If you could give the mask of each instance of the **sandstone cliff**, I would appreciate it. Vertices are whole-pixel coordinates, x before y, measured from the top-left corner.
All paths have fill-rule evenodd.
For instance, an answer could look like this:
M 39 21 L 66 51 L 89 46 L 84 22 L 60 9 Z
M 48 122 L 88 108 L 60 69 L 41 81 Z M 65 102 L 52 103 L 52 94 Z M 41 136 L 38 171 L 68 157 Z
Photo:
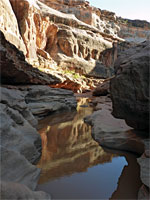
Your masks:
M 32 1 L 22 0 L 24 1 L 14 0 L 0 2 L 3 9 L 1 12 L 2 15 L 1 28 L 0 28 L 4 35 L 6 40 L 17 47 L 19 51 L 23 51 L 26 61 L 30 63 L 34 67 L 45 73 L 44 78 L 49 74 L 54 77 L 60 82 L 65 82 L 66 85 L 71 82 L 77 82 L 66 73 L 65 77 L 63 71 L 67 69 L 72 70 L 76 73 L 93 76 L 104 78 L 111 76 L 113 70 L 105 69 L 101 62 L 101 53 L 105 50 L 113 46 L 113 42 L 122 41 L 117 34 L 119 28 L 116 23 L 103 20 L 100 16 L 102 15 L 100 9 L 92 7 L 85 1 L 75 2 L 77 1 L 43 1 L 41 2 L 37 0 Z M 55 81 L 50 80 L 49 83 L 53 85 Z M 5 73 L 6 83 L 8 79 Z M 13 18 L 14 23 L 11 22 Z M 80 80 L 76 81 L 80 83 Z M 86 84 L 88 82 L 84 80 Z M 17 75 L 16 78 L 16 83 L 17 81 Z M 3 77 L 3 70 L 2 75 Z
M 27 86 L 4 86 L 1 90 L 2 94 L 1 103 L 1 115 L 2 121 L 1 125 L 3 144 L 1 148 L 2 153 L 2 159 L 3 181 L 2 186 L 3 198 L 17 198 L 29 194 L 28 199 L 32 198 L 37 199 L 42 198 L 49 199 L 50 197 L 42 193 L 34 193 L 24 186 L 16 184 L 12 187 L 13 183 L 5 183 L 9 181 L 22 183 L 34 189 L 36 185 L 40 171 L 36 167 L 31 164 L 40 156 L 41 142 L 39 135 L 34 127 L 37 123 L 36 118 L 40 118 L 56 111 L 60 111 L 66 109 L 76 108 L 76 102 L 72 92 L 59 89 L 53 89 L 47 86 L 70 89 L 76 92 L 86 91 L 94 88 L 98 81 L 90 77 L 94 77 L 99 79 L 111 77 L 114 73 L 114 66 L 118 65 L 116 68 L 117 77 L 112 81 L 113 88 L 118 87 L 118 81 L 124 82 L 113 92 L 114 114 L 118 117 L 125 118 L 128 123 L 134 127 L 148 127 L 148 71 L 149 47 L 145 47 L 145 43 L 142 44 L 144 52 L 140 58 L 139 50 L 142 46 L 136 47 L 137 49 L 122 56 L 120 61 L 115 62 L 119 55 L 126 49 L 138 42 L 149 39 L 150 27 L 149 23 L 145 22 L 122 19 L 116 17 L 115 13 L 93 7 L 85 0 L 19 0 L 0 0 L 0 9 L 0 66 L 1 80 L 2 84 L 21 85 L 29 85 Z M 109 84 L 100 89 L 103 94 L 109 94 Z M 148 186 L 146 178 L 145 182 L 145 171 L 143 170 L 142 175 L 143 183 Z M 145 165 L 145 161 L 142 157 L 139 162 L 143 169 Z M 131 116 L 123 116 L 128 111 L 133 111 Z M 122 75 L 126 74 L 128 82 L 127 84 Z M 22 167 L 15 166 L 18 162 L 22 163 Z M 22 194 L 17 190 L 20 186 L 22 189 Z M 97 117 L 98 124 L 104 128 Z M 9 168 L 18 170 L 10 172 Z M 131 85 L 134 86 L 134 91 L 132 90 Z M 112 126 L 108 131 L 112 132 Z M 11 137 L 11 143 L 7 140 Z M 30 180 L 33 174 L 34 180 Z M 12 192 L 7 194 L 8 189 Z M 132 76 L 134 80 L 128 79 Z M 120 106 L 118 110 L 115 105 Z M 142 85 L 139 90 L 139 83 Z M 128 59 L 123 57 L 128 55 Z M 144 153 L 148 157 L 149 153 Z M 20 175 L 16 177 L 18 171 Z M 128 93 L 130 98 L 127 100 Z M 128 109 L 122 109 L 123 106 Z M 135 117 L 136 112 L 139 114 Z M 143 113 L 145 118 L 140 114 Z M 123 139 L 128 140 L 125 136 Z M 25 170 L 21 171 L 24 166 Z M 134 58 L 133 62 L 130 58 Z
M 122 47 L 127 49 L 129 45 L 123 42 L 124 41 L 121 37 L 126 39 L 124 28 L 124 25 L 120 19 L 116 17 L 115 13 L 93 7 L 86 1 L 81 1 L 69 0 L 65 1 L 59 0 L 55 1 L 51 0 L 32 0 L 34 1 L 24 0 L 21 1 L 17 0 L 1 1 L 1 7 L 3 8 L 1 11 L 2 20 L 0 22 L 0 29 L 4 35 L 5 39 L 16 47 L 19 51 L 23 51 L 26 61 L 35 68 L 38 68 L 37 72 L 38 76 L 34 76 L 34 83 L 48 84 L 52 85 L 58 83 L 57 87 L 65 88 L 69 89 L 74 88 L 73 91 L 78 92 L 85 90 L 93 89 L 94 86 L 94 82 L 83 77 L 82 75 L 98 78 L 106 78 L 111 77 L 114 73 L 114 63 Z M 139 38 L 145 38 L 149 33 L 149 23 L 144 23 L 144 32 L 146 30 L 144 37 L 140 30 L 141 22 L 137 23 Z M 2 69 L 2 73 L 3 79 L 6 84 L 9 79 L 10 81 L 11 74 L 3 72 L 7 70 Z M 18 79 L 16 74 L 13 78 L 16 83 L 22 83 L 23 78 Z M 32 74 L 32 70 L 28 70 L 28 74 Z M 13 57 L 15 57 L 17 53 L 12 53 Z M 20 67 L 15 67 L 14 71 Z M 126 27 L 131 28 L 128 26 L 129 21 Z M 14 23 L 11 23 L 12 19 Z M 133 31 L 131 33 L 133 37 Z
M 146 21 L 142 20 L 133 20 L 127 19 L 119 18 L 117 19 L 118 23 L 118 24 L 120 28 L 119 36 L 129 42 L 136 43 L 136 44 L 142 42 L 146 41 L 144 40 L 149 40 L 150 38 L 150 23 Z

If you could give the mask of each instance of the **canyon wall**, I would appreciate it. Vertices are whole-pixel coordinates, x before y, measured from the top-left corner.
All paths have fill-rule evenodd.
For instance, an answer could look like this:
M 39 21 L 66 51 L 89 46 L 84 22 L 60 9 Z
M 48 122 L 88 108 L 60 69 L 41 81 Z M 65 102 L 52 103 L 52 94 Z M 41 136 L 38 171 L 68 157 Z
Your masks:
M 140 22 L 136 24 L 136 29 L 133 23 L 129 23 L 125 24 L 126 21 L 116 17 L 115 13 L 93 7 L 86 1 L 82 1 L 68 0 L 64 1 L 60 0 L 55 1 L 51 0 L 35 0 L 31 1 L 27 0 L 8 0 L 6 1 L 1 1 L 1 14 L 0 29 L 4 35 L 5 40 L 9 42 L 16 47 L 18 51 L 22 51 L 25 57 L 25 61 L 31 65 L 32 65 L 28 72 L 32 73 L 32 67 L 37 69 L 37 78 L 35 73 L 34 79 L 37 80 L 32 82 L 35 84 L 45 84 L 54 85 L 58 84 L 57 87 L 70 89 L 75 84 L 74 92 L 93 89 L 93 84 L 89 84 L 90 80 L 84 79 L 82 75 L 98 78 L 106 78 L 111 77 L 114 73 L 114 65 L 115 61 L 122 50 L 127 49 L 131 44 L 126 36 L 126 28 L 130 32 L 134 39 L 134 34 L 138 34 L 138 41 L 148 37 L 150 29 L 149 23 Z M 1 64 L 2 81 L 10 83 L 11 74 L 7 72 Z M 17 73 L 14 73 L 13 79 L 17 83 L 23 83 L 22 78 L 18 79 Z M 12 49 L 13 60 L 18 60 L 13 47 Z M 20 61 L 14 63 L 24 72 L 25 68 L 19 65 Z M 12 70 L 16 71 L 16 69 L 13 64 Z M 141 24 L 144 24 L 144 30 L 142 29 Z M 23 57 L 20 53 L 20 58 Z M 11 23 L 12 19 L 14 23 Z M 71 70 L 74 73 L 70 73 Z
M 3 19 L 1 29 L 6 39 L 20 50 L 23 51 L 27 61 L 34 67 L 46 73 L 55 74 L 55 76 L 62 76 L 62 69 L 70 69 L 81 74 L 90 75 L 90 72 L 96 67 L 101 69 L 98 76 L 104 78 L 110 75 L 105 71 L 105 66 L 102 65 L 100 56 L 103 51 L 113 46 L 113 42 L 124 41 L 118 37 L 117 33 L 119 29 L 118 25 L 114 22 L 106 21 L 100 18 L 101 14 L 100 9 L 92 7 L 85 1 L 75 2 L 77 1 L 41 1 L 35 0 L 31 2 L 26 0 L 21 1 L 17 0 L 12 0 L 5 2 L 2 1 L 2 7 L 6 7 L 2 14 Z M 7 37 L 8 32 L 13 33 L 16 31 L 16 39 L 12 41 L 12 34 Z M 15 24 L 11 24 L 12 16 Z M 9 31 L 6 29 L 5 31 L 5 27 L 9 27 Z M 11 12 L 11 16 L 7 14 Z M 91 76 L 93 76 L 94 72 Z
M 12 181 L 11 185 L 2 182 L 3 194 L 7 195 L 9 190 L 12 199 L 17 199 L 21 194 L 17 192 L 19 187 L 12 182 L 26 183 L 26 186 L 31 186 L 33 190 L 36 186 L 40 171 L 32 165 L 34 157 L 39 157 L 41 148 L 41 140 L 34 126 L 37 122 L 33 115 L 42 117 L 51 113 L 65 109 L 76 108 L 76 103 L 72 93 L 65 90 L 49 88 L 50 86 L 70 89 L 76 92 L 80 92 L 89 90 L 94 88 L 93 82 L 88 77 L 105 78 L 111 77 L 114 73 L 114 65 L 117 58 L 123 51 L 138 42 L 149 38 L 150 27 L 149 23 L 129 20 L 122 20 L 116 17 L 115 13 L 93 7 L 85 0 L 31 0 L 0 0 L 0 36 L 1 40 L 0 45 L 0 72 L 2 84 L 8 84 L 14 86 L 5 86 L 1 89 L 3 97 L 1 101 L 2 106 L 0 106 L 2 119 L 1 127 L 2 133 L 8 133 L 1 136 L 3 140 L 2 151 L 2 166 L 4 181 Z M 116 85 L 120 87 L 117 93 L 113 92 L 115 105 L 122 107 L 125 103 L 132 108 L 136 105 L 130 104 L 137 101 L 137 96 L 140 102 L 135 106 L 147 116 L 144 122 L 144 127 L 148 125 L 148 116 L 147 112 L 148 108 L 148 87 L 147 82 L 149 70 L 147 69 L 149 56 L 146 52 L 138 63 L 147 62 L 145 72 L 141 73 L 142 67 L 136 63 L 138 59 L 135 55 L 135 60 L 127 60 L 123 58 L 117 65 L 132 63 L 139 67 L 138 71 L 130 71 L 135 75 L 133 76 L 138 83 L 137 77 L 144 79 L 142 87 L 139 94 L 139 84 L 133 86 L 137 89 L 132 94 L 130 103 L 126 98 L 129 94 L 127 87 L 126 81 L 123 81 L 125 88 L 122 89 L 118 83 L 118 76 L 114 81 L 114 89 L 116 79 Z M 126 67 L 119 67 L 116 70 L 117 75 L 123 71 L 126 73 Z M 30 191 L 24 187 L 25 193 L 30 194 L 28 199 L 35 195 Z M 31 179 L 30 172 L 34 172 L 34 184 Z M 23 166 L 22 168 L 18 168 L 17 162 L 21 162 Z M 128 123 L 136 125 L 135 121 L 131 119 Z M 119 98 L 119 94 L 123 104 L 117 103 Z M 29 175 L 24 180 L 24 172 Z M 141 120 L 141 114 L 140 112 L 137 121 Z M 49 199 L 44 193 L 42 198 Z M 3 196 L 3 198 L 10 199 L 10 196 Z M 31 85 L 24 88 L 20 85 Z M 13 193 L 12 185 L 17 193 Z M 116 116 L 120 117 L 118 113 L 116 108 Z M 140 99 L 144 102 L 141 106 Z M 20 176 L 16 176 L 19 170 Z M 10 138 L 13 138 L 10 145 Z M 144 48 L 149 50 L 149 46 Z M 43 84 L 48 86 L 38 86 Z M 122 98 L 122 94 L 127 96 Z M 12 175 L 10 168 L 12 165 Z M 21 169 L 25 166 L 25 171 Z M 147 89 L 142 90 L 146 86 Z M 32 155 L 28 150 L 32 151 Z M 129 111 L 126 108 L 125 112 Z
M 127 42 L 138 43 L 143 42 L 150 39 L 150 23 L 146 21 L 142 20 L 136 20 L 124 19 L 120 17 L 117 19 L 120 30 L 119 35 L 122 39 L 123 37 Z

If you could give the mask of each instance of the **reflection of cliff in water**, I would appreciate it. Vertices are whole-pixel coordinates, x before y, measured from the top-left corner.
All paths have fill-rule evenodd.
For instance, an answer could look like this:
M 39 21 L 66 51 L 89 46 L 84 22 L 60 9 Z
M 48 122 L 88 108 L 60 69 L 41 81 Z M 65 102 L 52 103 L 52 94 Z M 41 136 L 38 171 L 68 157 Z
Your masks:
M 62 115 L 54 115 L 47 118 L 40 123 L 40 127 L 39 131 L 41 135 L 42 139 L 42 146 L 43 146 L 41 159 L 38 164 L 38 167 L 42 168 L 42 173 L 40 179 L 40 184 L 63 176 L 67 176 L 77 172 L 82 172 L 86 171 L 90 167 L 96 165 L 100 163 L 110 162 L 114 155 L 105 152 L 98 144 L 98 143 L 93 140 L 91 136 L 91 127 L 84 123 L 83 118 L 88 115 L 92 114 L 92 108 L 87 105 L 88 98 L 82 98 L 78 104 L 77 113 L 73 112 L 62 113 Z M 81 107 L 82 104 L 85 107 Z

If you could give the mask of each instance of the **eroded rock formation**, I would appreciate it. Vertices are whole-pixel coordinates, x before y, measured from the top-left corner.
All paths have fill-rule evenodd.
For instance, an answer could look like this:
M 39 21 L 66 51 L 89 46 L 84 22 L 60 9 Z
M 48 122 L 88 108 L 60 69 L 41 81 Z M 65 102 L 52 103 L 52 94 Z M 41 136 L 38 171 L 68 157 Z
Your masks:
M 142 42 L 143 42 L 150 39 L 150 23 L 146 21 L 142 20 L 134 20 L 119 18 L 117 18 L 118 24 L 120 28 L 120 29 L 119 33 L 118 33 L 120 37 L 125 39 L 126 41 L 131 42 L 136 44 Z
M 33 75 L 32 71 L 29 67 L 25 80 L 29 78 L 29 74 L 34 77 L 33 83 L 55 84 L 59 81 L 58 87 L 70 89 L 75 84 L 74 91 L 82 92 L 84 90 L 92 89 L 94 85 L 85 80 L 82 76 L 79 78 L 63 73 L 66 70 L 73 70 L 73 72 L 99 78 L 106 78 L 112 76 L 114 73 L 114 63 L 120 50 L 120 45 L 118 50 L 118 44 L 123 42 L 123 40 L 117 36 L 120 30 L 119 26 L 120 22 L 114 13 L 105 10 L 101 10 L 91 6 L 85 1 L 55 1 L 50 0 L 46 1 L 45 0 L 37 1 L 39 0 L 29 1 L 25 0 L 21 1 L 17 0 L 1 1 L 2 11 L 1 31 L 4 33 L 5 39 L 14 45 L 20 50 L 24 52 L 25 58 L 34 68 L 38 68 L 39 72 L 34 69 L 37 72 Z M 6 82 L 10 80 L 10 73 L 5 73 L 5 78 Z M 14 77 L 16 84 L 20 81 L 18 77 Z M 14 70 L 17 75 L 16 68 L 20 67 L 15 66 Z M 14 23 L 10 23 L 13 18 Z M 147 30 L 149 30 L 149 26 L 147 26 Z M 15 31 L 16 36 L 13 35 Z
M 0 5 L 0 35 L 1 39 L 0 46 L 0 66 L 1 80 L 3 84 L 24 85 L 33 84 L 38 86 L 6 86 L 1 89 L 2 96 L 1 103 L 1 128 L 2 132 L 1 137 L 3 141 L 1 149 L 2 155 L 2 181 L 8 181 L 22 183 L 33 190 L 36 186 L 40 171 L 33 164 L 39 158 L 41 151 L 41 140 L 35 128 L 37 122 L 36 118 L 41 118 L 56 111 L 69 110 L 76 107 L 76 102 L 73 96 L 73 93 L 65 90 L 53 89 L 48 86 L 40 86 L 39 84 L 62 88 L 71 89 L 75 92 L 80 92 L 95 88 L 94 83 L 98 83 L 95 79 L 91 79 L 86 77 L 106 78 L 114 75 L 114 64 L 118 56 L 127 48 L 135 44 L 124 42 L 124 39 L 135 43 L 149 37 L 149 24 L 144 23 L 144 31 L 140 21 L 136 26 L 132 24 L 128 30 L 129 19 L 127 24 L 123 23 L 116 17 L 115 13 L 93 7 L 85 0 L 55 0 L 31 0 L 1 0 Z M 125 119 L 133 128 L 144 129 L 148 127 L 148 79 L 149 73 L 148 69 L 149 51 L 149 43 L 144 43 L 136 47 L 131 49 L 119 58 L 115 65 L 116 71 L 116 77 L 111 81 L 114 116 Z M 137 145 L 137 139 L 133 134 L 129 135 L 128 128 L 125 124 L 113 119 L 114 124 L 108 124 L 108 119 L 104 118 L 103 106 L 98 104 L 96 108 L 97 111 L 89 120 L 93 127 L 98 124 L 94 130 L 97 136 L 100 132 L 107 132 L 102 141 L 98 135 L 98 139 L 101 144 L 106 146 L 125 150 L 136 151 L 132 146 Z M 51 198 L 43 193 L 33 193 L 24 186 L 8 183 L 2 182 L 2 185 L 4 198 L 24 198 L 24 194 L 28 193 L 27 198 L 40 199 L 36 196 L 41 194 L 40 198 Z M 141 168 L 141 175 L 143 183 L 147 185 L 142 187 L 139 196 L 143 195 L 149 185 L 145 176 L 148 170 L 147 165 L 147 159 L 149 162 L 149 154 L 146 150 L 143 156 L 139 161 Z M 109 83 L 105 87 L 101 87 L 98 93 L 109 94 Z M 70 145 L 75 145 L 77 149 L 76 141 L 77 136 L 68 139 Z M 14 195 L 10 191 L 10 196 L 6 196 L 6 191 L 15 189 Z M 109 134 L 113 133 L 117 139 L 118 145 Z M 112 109 L 110 105 L 106 112 L 112 121 L 112 117 L 107 111 Z M 119 126 L 119 134 L 117 129 L 113 128 L 114 125 Z M 22 195 L 16 188 L 22 188 Z M 94 155 L 96 149 L 94 146 L 92 153 Z M 103 117 L 104 123 L 99 123 Z M 126 126 L 124 131 L 121 126 Z M 91 163 L 95 162 L 96 158 L 94 158 Z M 85 125 L 80 128 L 87 128 Z M 107 123 L 107 128 L 103 124 Z M 64 134 L 64 138 L 69 136 Z M 88 150 L 83 153 L 89 153 Z M 76 127 L 73 128 L 75 133 Z
M 39 65 L 38 63 L 45 68 L 49 68 L 49 64 L 45 62 L 43 66 L 43 59 L 47 59 L 48 57 L 52 57 L 58 65 L 62 68 L 67 68 L 72 69 L 83 74 L 89 74 L 96 66 L 101 68 L 100 55 L 105 49 L 112 47 L 114 41 L 123 41 L 117 35 L 119 28 L 114 22 L 103 21 L 100 17 L 101 13 L 100 10 L 93 7 L 90 7 L 88 3 L 84 1 L 80 2 L 72 1 L 65 2 L 61 1 L 42 1 L 43 3 L 39 2 L 41 1 L 34 0 L 33 3 L 25 0 L 21 2 L 16 0 L 11 0 L 12 7 L 14 11 L 18 21 L 19 27 L 27 52 L 26 56 L 28 60 L 31 64 Z M 99 71 L 99 76 L 104 76 L 102 72 L 103 71 Z M 73 13 L 71 14 L 65 14 L 67 13 Z M 78 13 L 82 13 L 81 15 Z M 109 76 L 108 74 L 105 76 Z M 47 4 L 48 6 L 44 5 Z
M 35 68 L 26 61 L 25 58 L 24 54 L 20 51 L 12 44 L 6 40 L 3 33 L 0 31 L 1 42 L 0 45 L 0 55 L 1 53 L 0 62 L 1 82 L 4 84 L 50 84 L 57 83 L 61 82 L 61 79 L 50 74 L 46 74 L 46 73 L 40 71 L 39 69 Z
M 131 48 L 123 53 L 117 60 L 115 65 L 116 75 L 111 81 L 111 94 L 113 105 L 113 114 L 115 117 L 125 119 L 128 124 L 132 127 L 139 129 L 149 129 L 149 56 L 150 48 L 149 41 L 142 43 L 135 47 Z
M 76 101 L 73 92 L 59 89 L 53 89 L 47 86 L 6 86 L 0 88 L 1 93 L 0 108 L 0 115 L 1 121 L 0 126 L 1 134 L 0 132 L 1 146 L 1 173 L 2 189 L 1 194 L 4 199 L 10 198 L 11 199 L 25 198 L 26 194 L 26 198 L 41 199 L 50 198 L 44 193 L 34 193 L 26 188 L 28 187 L 33 191 L 36 187 L 40 174 L 40 170 L 34 165 L 40 157 L 41 153 L 41 138 L 35 127 L 37 126 L 37 119 L 34 117 L 42 117 L 47 115 L 56 111 L 69 110 L 76 108 Z M 22 188 L 22 194 L 19 189 L 19 188 Z M 8 194 L 8 188 L 11 191 Z M 12 193 L 13 188 L 15 192 Z M 38 198 L 38 194 L 40 195 Z
M 16 46 L 19 50 L 23 51 L 26 56 L 26 48 L 20 33 L 19 30 L 18 22 L 17 21 L 16 16 L 15 16 L 13 11 L 9 0 L 1 0 L 0 5 L 0 14 L 1 18 L 0 23 L 0 29 L 3 33 L 6 39 L 11 43 Z

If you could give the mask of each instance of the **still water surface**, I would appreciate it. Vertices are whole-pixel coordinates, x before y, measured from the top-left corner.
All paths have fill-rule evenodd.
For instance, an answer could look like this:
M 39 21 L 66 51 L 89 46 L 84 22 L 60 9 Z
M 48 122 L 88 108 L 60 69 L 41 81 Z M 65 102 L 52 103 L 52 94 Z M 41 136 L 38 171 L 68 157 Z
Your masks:
M 91 132 L 91 127 L 84 123 L 83 118 L 88 115 L 90 115 L 93 111 L 92 107 L 89 106 L 87 98 L 79 99 L 77 112 L 73 111 L 65 113 L 57 114 L 48 117 L 41 121 L 38 128 L 42 138 L 42 146 L 43 146 L 41 159 L 38 164 L 38 167 L 42 169 L 42 171 L 37 189 L 49 193 L 53 199 L 136 199 L 138 191 L 142 183 L 141 182 L 139 176 L 139 167 L 136 161 L 136 155 L 121 152 L 111 151 L 107 149 L 103 149 L 99 144 L 92 139 Z

